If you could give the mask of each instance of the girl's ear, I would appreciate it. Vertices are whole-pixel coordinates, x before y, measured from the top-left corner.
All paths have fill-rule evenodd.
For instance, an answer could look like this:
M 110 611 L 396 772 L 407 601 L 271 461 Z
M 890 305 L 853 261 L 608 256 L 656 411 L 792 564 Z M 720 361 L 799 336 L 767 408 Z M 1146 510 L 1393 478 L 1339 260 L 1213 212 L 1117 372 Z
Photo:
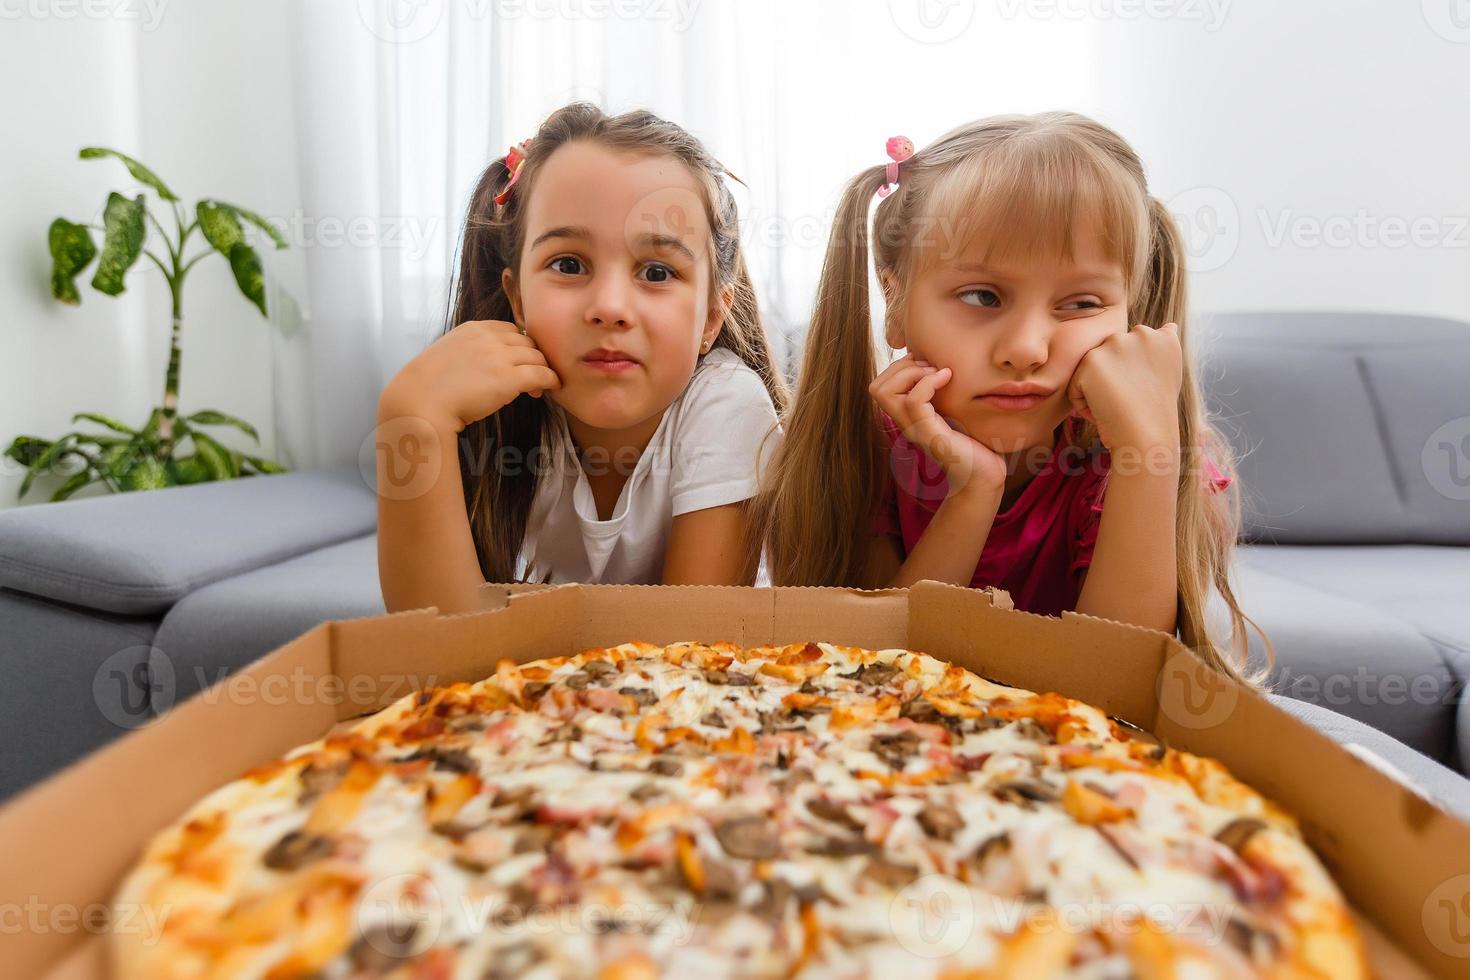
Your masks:
M 513 273 L 510 268 L 504 268 L 502 272 L 502 288 L 511 306 L 514 321 L 524 334 L 525 331 L 525 322 L 521 308 L 518 287 Z
M 733 304 L 734 298 L 734 286 L 726 286 L 721 289 L 717 296 L 717 302 L 710 305 L 701 340 L 701 351 L 706 352 L 712 347 L 722 328 L 725 319 Z
M 906 333 L 901 316 L 897 312 L 896 302 L 898 294 L 897 284 L 891 269 L 881 269 L 878 274 L 885 300 L 885 322 L 884 327 L 885 339 L 889 346 L 896 350 L 906 348 Z

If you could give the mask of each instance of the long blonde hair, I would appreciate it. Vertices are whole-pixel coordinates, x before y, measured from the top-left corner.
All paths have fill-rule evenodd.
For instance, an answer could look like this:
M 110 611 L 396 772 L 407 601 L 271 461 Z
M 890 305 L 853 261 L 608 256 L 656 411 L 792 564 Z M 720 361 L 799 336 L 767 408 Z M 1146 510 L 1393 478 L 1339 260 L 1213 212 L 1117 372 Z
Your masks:
M 1229 582 L 1230 557 L 1240 524 L 1239 492 L 1211 493 L 1200 475 L 1205 452 L 1224 475 L 1235 474 L 1231 448 L 1208 422 L 1192 363 L 1183 244 L 1166 206 L 1149 194 L 1141 161 L 1120 135 L 1075 112 L 986 118 L 955 129 L 901 164 L 901 184 L 878 204 L 872 222 L 873 266 L 895 286 L 886 301 L 889 320 L 904 316 L 905 288 L 919 262 L 932 261 L 938 246 L 958 247 L 980 235 L 991 249 L 1018 256 L 1070 255 L 1075 218 L 1087 215 L 1102 232 L 1104 250 L 1123 265 L 1129 298 L 1129 322 L 1155 326 L 1176 322 L 1184 352 L 1184 372 L 1178 408 L 1182 468 L 1177 501 L 1178 624 L 1181 635 L 1209 664 L 1236 677 L 1245 676 L 1247 622 Z M 879 588 L 869 564 L 872 519 L 890 476 L 878 410 L 867 389 L 877 370 L 869 297 L 869 212 L 875 193 L 887 183 L 884 165 L 865 169 L 849 182 L 836 211 L 793 407 L 783 419 L 785 434 L 755 512 L 756 527 L 765 536 L 771 579 L 777 584 Z M 1206 622 L 1206 604 L 1213 587 L 1228 605 L 1233 640 L 1224 648 Z M 1095 426 L 1087 422 L 1071 438 L 1088 448 L 1098 439 Z
M 444 332 L 467 320 L 514 320 L 512 305 L 502 285 L 502 270 L 516 269 L 524 241 L 524 215 L 538 175 L 553 152 L 572 141 L 586 141 L 631 153 L 668 156 L 682 163 L 698 182 L 712 236 L 713 290 L 732 289 L 732 299 L 713 347 L 730 349 L 760 376 L 779 412 L 786 406 L 785 385 L 772 355 L 758 310 L 756 295 L 741 247 L 736 201 L 722 177 L 731 176 L 695 137 L 679 126 L 644 110 L 610 116 L 588 103 L 573 103 L 552 112 L 525 146 L 524 172 L 503 203 L 495 203 L 510 178 L 505 159 L 494 160 L 483 172 L 469 202 L 459 259 L 457 282 Z M 490 583 L 515 581 L 539 474 L 494 462 L 509 450 L 515 459 L 532 460 L 551 434 L 547 402 L 524 393 L 493 414 L 467 426 L 461 436 L 460 466 L 468 515 L 481 572 Z

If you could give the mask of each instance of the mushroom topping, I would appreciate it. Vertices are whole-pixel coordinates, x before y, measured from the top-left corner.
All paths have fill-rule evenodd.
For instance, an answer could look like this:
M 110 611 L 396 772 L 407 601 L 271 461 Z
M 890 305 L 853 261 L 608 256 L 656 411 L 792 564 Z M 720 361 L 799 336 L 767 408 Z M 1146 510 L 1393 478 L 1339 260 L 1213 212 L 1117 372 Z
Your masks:
M 522 689 L 524 699 L 528 701 L 537 701 L 551 685 L 547 682 L 535 681 L 526 683 Z
M 728 727 L 724 718 L 718 710 L 711 710 L 700 719 L 700 723 L 707 726 L 722 728 Z
M 818 818 L 840 824 L 853 830 L 860 831 L 864 829 L 864 824 L 852 816 L 844 804 L 825 798 L 819 798 L 810 801 L 806 804 L 808 811 Z
M 671 777 L 679 775 L 682 771 L 683 765 L 681 761 L 675 758 L 667 756 L 657 756 L 649 763 L 649 771 L 662 775 Z
M 1060 794 L 1048 784 L 1036 779 L 1020 779 L 1007 782 L 995 787 L 995 795 L 1003 801 L 1028 806 L 1033 803 L 1054 803 L 1060 799 Z
M 419 951 L 415 949 L 418 928 L 416 923 L 411 922 L 378 923 L 366 929 L 351 947 L 348 954 L 349 959 L 356 970 L 368 975 L 382 975 L 388 973 Z
M 291 831 L 286 834 L 266 851 L 262 859 L 264 865 L 275 870 L 294 871 L 309 863 L 326 857 L 334 852 L 334 844 L 330 839 L 322 836 L 304 831 Z
M 310 763 L 302 769 L 299 775 L 301 786 L 298 803 L 307 804 L 334 788 L 341 782 L 348 769 L 348 763 L 345 759 L 335 763 L 325 764 L 317 762 Z
M 911 731 L 875 735 L 870 739 L 869 749 L 893 769 L 899 771 L 903 769 L 910 758 L 917 754 L 920 742 L 919 737 Z
M 433 747 L 418 751 L 407 757 L 406 761 L 427 760 L 432 762 L 434 768 L 458 773 L 467 773 L 478 772 L 478 765 L 465 749 Z
M 713 828 L 716 836 L 726 853 L 733 857 L 760 860 L 774 859 L 781 854 L 780 840 L 775 828 L 765 816 L 752 814 L 726 818 L 715 823 Z
M 631 686 L 625 686 L 618 689 L 618 693 L 631 697 L 641 707 L 648 707 L 658 702 L 658 697 L 651 689 Z
M 1008 832 L 1003 831 L 986 838 L 977 846 L 970 859 L 977 867 L 983 866 L 990 857 L 1004 853 L 1009 853 L 1011 846 L 1011 840 Z
M 594 679 L 599 679 L 618 672 L 617 667 L 609 661 L 603 660 L 590 660 L 582 666 L 581 671 Z
M 874 662 L 865 664 L 850 673 L 842 675 L 847 678 L 855 679 L 866 685 L 875 687 L 884 685 L 900 673 L 899 668 L 891 663 Z
M 874 856 L 869 859 L 864 869 L 864 874 L 879 884 L 895 890 L 902 889 L 917 879 L 919 874 L 918 869 L 912 866 L 897 863 L 880 856 Z
M 1252 817 L 1239 817 L 1232 820 L 1219 831 L 1215 835 L 1216 840 L 1229 847 L 1238 854 L 1242 852 L 1250 840 L 1257 833 L 1268 828 L 1262 820 Z
M 917 814 L 917 821 L 929 836 L 944 840 L 951 840 L 954 834 L 965 826 L 964 820 L 956 808 L 948 805 L 929 803 Z
M 1279 949 L 1279 941 L 1272 933 L 1256 928 L 1239 918 L 1232 918 L 1227 922 L 1224 933 L 1225 938 L 1249 960 L 1253 962 L 1262 962 L 1274 959 Z

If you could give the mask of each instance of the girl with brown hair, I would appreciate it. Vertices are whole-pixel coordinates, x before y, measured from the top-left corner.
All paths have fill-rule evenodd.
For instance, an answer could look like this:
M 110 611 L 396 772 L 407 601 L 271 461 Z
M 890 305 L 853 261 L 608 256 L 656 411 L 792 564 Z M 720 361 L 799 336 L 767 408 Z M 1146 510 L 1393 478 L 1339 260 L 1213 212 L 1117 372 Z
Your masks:
M 379 569 L 389 610 L 434 605 L 447 612 L 471 609 L 483 581 L 749 584 L 756 575 L 746 503 L 757 491 L 758 454 L 771 451 L 785 393 L 766 341 L 739 241 L 737 211 L 723 168 L 686 130 L 644 111 L 610 116 L 589 105 L 574 103 L 552 114 L 532 138 L 486 168 L 470 200 L 451 319 L 444 334 L 393 377 L 380 398 L 378 422 Z

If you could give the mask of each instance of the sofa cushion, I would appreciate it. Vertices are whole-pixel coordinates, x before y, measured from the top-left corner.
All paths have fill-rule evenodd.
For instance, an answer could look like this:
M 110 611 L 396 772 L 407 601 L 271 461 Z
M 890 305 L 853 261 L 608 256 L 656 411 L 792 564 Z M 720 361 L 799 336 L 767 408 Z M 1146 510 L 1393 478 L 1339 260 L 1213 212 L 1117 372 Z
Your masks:
M 1413 543 L 1470 545 L 1470 329 L 1470 324 L 1423 317 L 1371 314 L 1278 312 L 1215 315 L 1202 320 L 1199 341 L 1207 405 L 1239 458 L 1246 538 L 1277 543 Z
M 1270 574 L 1364 603 L 1403 620 L 1440 647 L 1447 658 L 1460 651 L 1470 658 L 1470 548 L 1422 545 L 1391 546 L 1266 546 L 1242 547 L 1239 552 L 1240 561 Z
M 355 467 L 264 476 L 37 505 L 0 512 L 0 586 L 86 608 L 127 615 L 157 615 L 202 586 L 372 531 L 376 522 L 376 497 Z
M 1454 763 L 1460 682 L 1435 644 L 1407 622 L 1375 606 L 1257 567 L 1256 553 L 1271 554 L 1277 547 L 1245 548 L 1235 570 L 1234 587 L 1243 610 L 1268 634 L 1277 657 L 1270 684 L 1275 692 L 1323 706 L 1363 722 L 1440 761 Z M 1252 662 L 1265 663 L 1265 648 L 1255 630 L 1249 632 Z M 1224 625 L 1223 607 L 1217 600 L 1211 611 L 1214 624 Z
M 151 688 L 169 681 L 151 670 L 156 621 L 147 618 L 115 616 L 66 606 L 0 589 L 0 663 L 5 679 L 0 688 L 0 799 L 10 795 L 152 718 Z
M 324 621 L 382 615 L 386 611 L 379 586 L 375 535 L 363 536 L 209 585 L 180 600 L 162 621 L 154 644 L 172 667 L 177 702 L 218 681 Z

